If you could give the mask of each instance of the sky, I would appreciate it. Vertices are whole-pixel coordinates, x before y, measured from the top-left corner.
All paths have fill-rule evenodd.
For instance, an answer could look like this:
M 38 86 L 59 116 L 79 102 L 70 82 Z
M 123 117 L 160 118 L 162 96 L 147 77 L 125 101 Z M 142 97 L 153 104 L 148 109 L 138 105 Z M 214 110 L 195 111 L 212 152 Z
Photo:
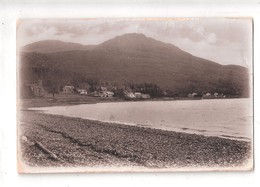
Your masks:
M 61 40 L 61 41 L 78 43 L 86 45 L 92 44 L 96 45 L 120 35 L 128 33 L 142 33 L 157 40 L 173 44 L 181 49 L 190 53 L 195 56 L 201 57 L 224 65 L 231 64 L 239 65 L 247 67 L 251 66 L 252 54 L 252 20 L 249 18 L 180 18 L 170 19 L 162 18 L 154 19 L 156 18 L 147 19 L 141 18 L 139 19 L 29 19 L 19 20 L 17 28 L 17 46 L 21 47 L 31 43 L 43 40 Z

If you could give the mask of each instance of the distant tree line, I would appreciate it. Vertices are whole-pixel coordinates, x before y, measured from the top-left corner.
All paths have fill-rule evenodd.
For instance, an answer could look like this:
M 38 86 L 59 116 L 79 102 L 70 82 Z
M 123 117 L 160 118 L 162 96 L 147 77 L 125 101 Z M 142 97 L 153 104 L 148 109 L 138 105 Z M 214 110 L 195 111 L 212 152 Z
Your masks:
M 244 85 L 249 83 L 242 84 L 238 82 L 232 72 L 227 75 L 220 78 L 213 83 L 208 82 L 208 85 L 201 84 L 199 80 L 196 79 L 196 77 L 190 77 L 186 84 L 180 88 L 170 89 L 162 89 L 157 85 L 153 83 L 149 83 L 145 82 L 141 83 L 128 82 L 124 82 L 102 81 L 95 78 L 87 77 L 78 73 L 68 72 L 58 69 L 54 69 L 43 67 L 39 67 L 35 68 L 31 68 L 29 72 L 26 75 L 28 81 L 35 80 L 42 80 L 43 82 L 44 89 L 53 95 L 53 99 L 57 93 L 61 92 L 65 85 L 72 85 L 76 88 L 80 88 L 80 84 L 84 83 L 88 85 L 87 90 L 90 92 L 98 91 L 102 91 L 102 87 L 105 87 L 108 91 L 113 91 L 116 97 L 123 97 L 125 91 L 138 92 L 145 94 L 149 94 L 152 98 L 161 97 L 187 97 L 187 95 L 194 92 L 200 95 L 204 94 L 208 92 L 212 93 L 216 92 L 218 93 L 222 93 L 228 96 L 243 96 L 247 97 L 249 89 Z
M 102 88 L 106 88 L 109 91 L 113 91 L 116 97 L 123 97 L 125 91 L 138 92 L 145 94 L 149 94 L 152 98 L 163 97 L 186 97 L 190 93 L 196 93 L 200 96 L 208 92 L 213 93 L 217 92 L 218 93 L 222 93 L 228 96 L 246 96 L 247 94 L 243 92 L 243 87 L 230 80 L 223 79 L 219 79 L 216 85 L 213 85 L 210 89 L 205 89 L 204 86 L 196 82 L 189 82 L 185 88 L 181 90 L 162 89 L 157 85 L 153 83 L 132 83 L 134 82 L 126 83 L 122 83 L 105 81 L 101 81 L 91 78 L 86 79 L 77 80 L 75 78 L 74 81 L 69 82 L 65 83 L 60 82 L 55 79 L 48 79 L 45 83 L 45 87 L 47 88 L 48 92 L 54 95 L 60 92 L 65 85 L 72 85 L 76 88 L 80 88 L 80 84 L 81 86 L 83 82 L 89 86 L 85 88 L 90 92 L 98 91 L 102 91 Z

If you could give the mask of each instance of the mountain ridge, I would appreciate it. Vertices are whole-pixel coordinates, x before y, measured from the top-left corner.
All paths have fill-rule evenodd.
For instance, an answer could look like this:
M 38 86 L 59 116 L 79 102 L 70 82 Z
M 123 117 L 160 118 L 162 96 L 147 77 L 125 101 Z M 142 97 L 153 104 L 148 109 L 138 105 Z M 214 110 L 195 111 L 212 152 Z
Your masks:
M 62 74 L 62 72 L 69 72 L 74 75 L 80 77 L 81 81 L 85 81 L 88 79 L 93 78 L 99 81 L 116 82 L 123 84 L 134 83 L 138 84 L 147 83 L 153 83 L 165 90 L 170 90 L 175 93 L 181 93 L 186 94 L 192 92 L 229 92 L 233 94 L 243 95 L 247 95 L 248 91 L 248 70 L 244 67 L 236 65 L 229 66 L 219 64 L 215 62 L 191 55 L 191 54 L 180 49 L 174 45 L 162 42 L 146 36 L 142 34 L 127 34 L 113 38 L 93 47 L 91 50 L 79 50 L 52 52 L 50 53 L 26 52 L 21 53 L 21 59 L 25 72 L 29 73 L 24 75 L 24 80 L 47 79 L 49 73 L 54 79 L 58 79 L 64 83 L 73 83 L 73 78 L 66 76 L 66 73 Z M 60 77 L 55 76 L 50 72 L 40 76 L 38 72 L 33 72 L 29 67 L 45 68 L 54 69 L 61 72 Z
M 43 41 L 39 41 L 28 44 L 22 47 L 21 50 L 23 52 L 33 52 L 46 53 L 61 52 L 77 50 L 90 50 L 96 46 L 94 45 L 83 45 L 78 43 L 59 41 L 61 40 L 41 40 Z

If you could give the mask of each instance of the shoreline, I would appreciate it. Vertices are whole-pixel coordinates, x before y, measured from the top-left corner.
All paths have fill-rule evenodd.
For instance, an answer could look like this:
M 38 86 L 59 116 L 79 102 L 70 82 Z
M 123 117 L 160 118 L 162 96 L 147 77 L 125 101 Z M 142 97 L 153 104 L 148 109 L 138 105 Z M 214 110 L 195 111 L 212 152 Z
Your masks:
M 238 137 L 227 135 L 218 136 L 216 135 L 209 135 L 201 134 L 193 132 L 187 132 L 188 128 L 185 128 L 185 130 L 178 129 L 172 130 L 153 127 L 141 124 L 129 123 L 125 122 L 113 121 L 100 120 L 96 119 L 88 118 L 72 117 L 68 116 L 55 114 L 45 113 L 45 110 L 37 110 L 27 109 L 23 111 L 27 111 L 39 113 L 53 116 L 57 116 L 67 118 L 82 120 L 86 120 L 96 122 L 108 124 L 112 124 L 122 126 L 120 125 L 127 126 L 131 126 L 143 128 L 158 130 L 169 132 L 183 133 L 187 134 L 203 136 L 208 137 L 213 137 L 225 139 L 232 140 L 240 141 L 245 142 L 251 142 L 251 139 L 250 139 L 246 137 Z M 36 108 L 40 108 L 42 107 L 38 107 Z M 199 131 L 201 130 L 196 130 Z
M 69 98 L 59 98 L 52 100 L 54 99 L 46 98 L 41 98 L 21 99 L 17 98 L 17 108 L 20 109 L 27 109 L 33 107 L 41 107 L 62 106 L 76 105 L 85 104 L 95 104 L 100 103 L 129 102 L 143 102 L 148 101 L 146 102 L 157 101 L 188 101 L 192 100 L 196 101 L 201 100 L 213 100 L 240 99 L 246 99 L 243 97 L 239 98 L 235 97 L 231 98 L 211 98 L 207 99 L 199 98 L 169 98 L 171 99 L 163 98 L 144 99 L 136 100 L 128 100 L 120 98 L 106 98 L 96 97 L 82 96 L 74 98 L 69 96 L 68 97 Z M 251 97 L 247 97 L 245 98 L 249 98 Z
M 193 127 L 188 128 L 184 128 L 187 126 L 177 128 L 164 126 L 153 126 L 145 125 L 147 124 L 141 122 L 137 123 L 135 123 L 131 121 L 111 121 L 108 119 L 99 120 L 98 118 L 87 118 L 83 116 L 79 116 L 74 114 L 75 115 L 67 115 L 67 117 L 74 117 L 107 123 L 111 123 L 120 124 L 131 126 L 135 126 L 161 130 L 170 131 L 180 132 L 190 134 L 194 134 L 202 135 L 208 137 L 218 137 L 228 139 L 232 139 L 242 141 L 248 141 L 246 142 L 252 141 L 252 140 L 251 136 L 247 136 L 243 134 L 242 133 L 239 137 L 238 135 L 232 135 L 235 133 L 226 133 L 223 131 L 221 131 L 217 133 L 209 131 L 207 131 L 203 129 L 197 129 Z M 66 117 L 66 115 L 58 114 L 51 114 L 51 112 L 48 112 L 48 108 L 57 106 L 58 107 L 70 106 L 85 105 L 87 106 L 89 104 L 94 106 L 95 107 L 93 104 L 107 103 L 133 103 L 140 102 L 144 104 L 146 103 L 144 102 L 155 102 L 164 103 L 165 101 L 166 100 L 152 100 L 130 101 L 114 100 L 108 99 L 110 100 L 100 100 L 97 102 L 80 103 L 74 104 L 76 103 L 67 103 L 59 105 L 60 104 L 56 105 L 58 103 L 53 103 L 53 105 L 49 106 L 29 106 L 21 110 L 28 111 L 33 111 L 51 115 L 60 115 Z M 172 101 L 167 101 L 167 102 L 171 103 L 172 102 L 185 102 L 185 101 L 189 102 L 191 100 L 170 100 Z M 196 104 L 197 99 L 195 102 L 194 104 Z M 216 101 L 211 101 L 214 102 Z
M 225 168 L 231 167 L 238 168 L 244 165 L 251 165 L 248 167 L 252 169 L 252 143 L 238 140 L 234 140 L 217 137 L 199 135 L 180 132 L 169 131 L 144 127 L 124 125 L 116 123 L 109 123 L 91 120 L 39 113 L 32 111 L 19 111 L 18 139 L 19 149 L 18 151 L 21 161 L 33 167 L 56 166 L 60 167 L 85 166 L 96 167 L 100 166 L 125 167 L 130 167 L 161 168 L 194 167 L 196 168 L 205 167 L 209 170 L 214 167 Z M 61 160 L 56 161 L 50 158 L 50 156 L 38 148 L 27 142 L 39 142 L 56 155 Z

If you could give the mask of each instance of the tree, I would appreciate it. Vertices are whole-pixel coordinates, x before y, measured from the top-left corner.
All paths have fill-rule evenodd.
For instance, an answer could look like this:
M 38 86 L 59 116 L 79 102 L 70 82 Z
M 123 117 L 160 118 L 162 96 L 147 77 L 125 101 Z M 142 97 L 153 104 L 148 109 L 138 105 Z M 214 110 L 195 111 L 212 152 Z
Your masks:
M 54 79 L 50 80 L 51 79 L 47 80 L 46 85 L 47 91 L 52 94 L 53 98 L 54 101 L 55 98 L 55 94 L 58 94 L 60 90 L 60 86 L 57 80 Z
M 89 90 L 90 92 L 97 91 L 99 87 L 100 87 L 99 82 L 97 79 L 93 78 L 89 78 L 87 79 L 87 83 L 88 83 L 90 87 Z
M 220 78 L 218 80 L 218 87 L 219 88 L 215 89 L 216 92 L 223 93 L 226 95 L 233 96 L 238 95 L 240 94 L 239 87 L 234 80 L 235 80 L 234 75 L 232 71 L 229 71 L 229 72 L 226 77 Z

